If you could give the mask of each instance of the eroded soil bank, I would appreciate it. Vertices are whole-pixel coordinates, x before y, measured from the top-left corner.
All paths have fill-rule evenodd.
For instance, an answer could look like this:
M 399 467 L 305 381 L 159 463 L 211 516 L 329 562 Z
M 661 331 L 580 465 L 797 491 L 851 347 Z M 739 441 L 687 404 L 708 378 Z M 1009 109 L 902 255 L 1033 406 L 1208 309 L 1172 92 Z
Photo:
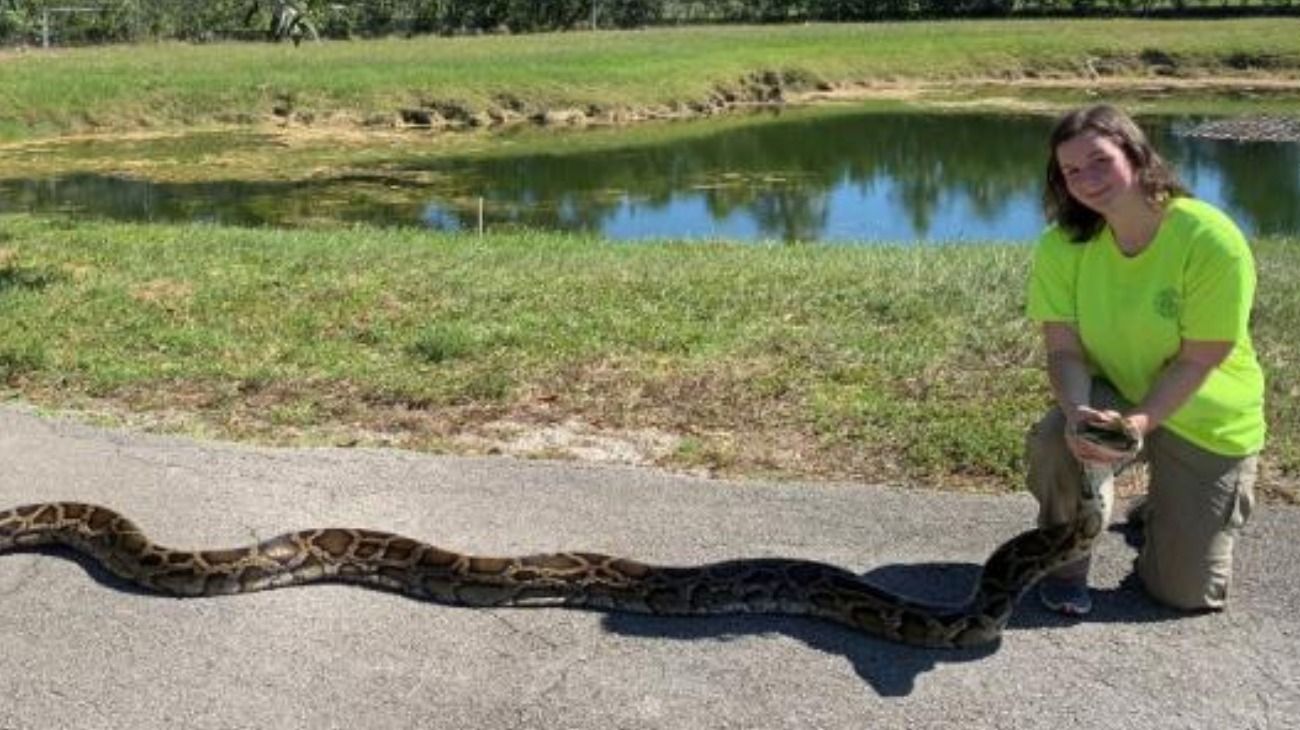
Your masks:
M 752 74 L 733 85 L 722 85 L 704 98 L 641 106 L 599 105 L 548 107 L 506 95 L 496 104 L 474 106 L 455 100 L 430 100 L 415 106 L 361 112 L 347 109 L 296 108 L 290 104 L 277 104 L 269 114 L 239 113 L 219 121 L 348 134 L 360 131 L 415 130 L 448 131 L 526 125 L 553 127 L 617 126 L 649 121 L 698 119 L 766 107 L 873 101 L 892 101 L 925 106 L 946 107 L 956 106 L 1051 112 L 1067 104 L 1036 98 L 1044 92 L 1074 92 L 1082 98 L 1116 96 L 1150 101 L 1172 96 L 1192 94 L 1239 99 L 1278 99 L 1286 112 L 1268 117 L 1281 120 L 1282 140 L 1300 140 L 1300 112 L 1289 111 L 1300 107 L 1300 76 L 1269 75 L 1229 76 L 1204 75 L 1181 77 L 1137 68 L 1138 74 L 1108 75 L 1030 75 L 1011 78 L 976 78 L 946 81 L 902 80 L 867 80 L 852 82 L 813 82 L 800 76 L 770 71 Z M 1279 127 L 1261 128 L 1250 114 L 1240 123 L 1223 123 L 1215 129 L 1220 138 L 1249 139 L 1277 139 Z

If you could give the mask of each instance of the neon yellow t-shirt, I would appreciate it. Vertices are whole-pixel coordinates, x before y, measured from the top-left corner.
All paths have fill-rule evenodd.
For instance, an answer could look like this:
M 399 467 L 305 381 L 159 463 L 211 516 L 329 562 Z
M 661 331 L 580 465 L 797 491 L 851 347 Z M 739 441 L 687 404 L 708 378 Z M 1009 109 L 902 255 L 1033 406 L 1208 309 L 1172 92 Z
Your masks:
M 1209 204 L 1188 197 L 1171 200 L 1156 236 L 1146 248 L 1131 258 L 1123 254 L 1108 227 L 1088 242 L 1072 243 L 1067 233 L 1055 226 L 1047 228 L 1037 244 L 1029 287 L 1027 313 L 1035 322 L 1064 322 L 1076 326 L 1090 363 L 1132 404 L 1141 401 L 1179 350 L 1183 339 L 1229 341 L 1236 343 L 1226 360 L 1213 370 L 1202 385 L 1162 426 L 1209 451 L 1231 457 L 1257 453 L 1265 443 L 1264 380 L 1247 328 L 1256 284 L 1253 256 L 1243 234 L 1227 216 Z

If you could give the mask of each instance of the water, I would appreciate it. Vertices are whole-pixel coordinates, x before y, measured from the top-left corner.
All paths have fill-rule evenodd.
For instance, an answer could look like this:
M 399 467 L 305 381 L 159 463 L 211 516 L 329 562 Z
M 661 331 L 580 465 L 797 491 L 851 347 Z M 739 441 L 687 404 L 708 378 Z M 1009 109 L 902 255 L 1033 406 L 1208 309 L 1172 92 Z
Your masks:
M 997 114 L 840 113 L 779 115 L 766 122 L 709 130 L 663 142 L 603 143 L 600 149 L 500 156 L 422 157 L 385 161 L 383 173 L 315 177 L 297 181 L 153 182 L 98 173 L 32 179 L 0 179 L 0 211 L 56 211 L 126 220 L 204 221 L 222 224 L 286 226 L 360 222 L 471 231 L 478 226 L 478 196 L 484 197 L 485 224 L 491 231 L 517 227 L 596 232 L 615 239 L 684 238 L 802 241 L 1031 240 L 1043 226 L 1039 201 L 1051 117 Z M 1300 235 L 1300 145 L 1293 143 L 1241 143 L 1188 138 L 1178 133 L 1201 120 L 1193 117 L 1156 117 L 1139 120 L 1194 194 L 1226 209 L 1249 234 Z

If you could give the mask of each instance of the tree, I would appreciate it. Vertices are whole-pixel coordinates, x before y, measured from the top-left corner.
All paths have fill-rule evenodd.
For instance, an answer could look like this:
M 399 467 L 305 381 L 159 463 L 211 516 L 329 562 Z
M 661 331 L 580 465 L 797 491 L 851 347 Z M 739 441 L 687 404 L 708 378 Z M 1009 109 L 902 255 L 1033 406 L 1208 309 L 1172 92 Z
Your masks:
M 312 40 L 319 41 L 319 35 L 315 27 L 307 17 L 303 9 L 294 0 L 271 0 L 271 13 L 268 34 L 271 39 L 278 42 L 288 39 L 299 45 L 304 35 L 310 36 Z M 253 0 L 252 4 L 245 15 L 244 25 L 251 25 L 253 18 L 261 8 L 261 0 Z

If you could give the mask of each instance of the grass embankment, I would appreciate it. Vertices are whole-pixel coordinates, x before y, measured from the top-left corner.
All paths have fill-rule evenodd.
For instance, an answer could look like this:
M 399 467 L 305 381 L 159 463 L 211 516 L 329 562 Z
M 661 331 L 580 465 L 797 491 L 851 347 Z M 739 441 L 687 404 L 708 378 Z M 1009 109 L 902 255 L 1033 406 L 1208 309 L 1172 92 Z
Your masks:
M 568 108 L 614 119 L 692 104 L 703 114 L 732 98 L 742 100 L 851 84 L 1035 79 L 1242 77 L 1300 79 L 1300 21 L 1289 17 L 1210 21 L 1086 20 L 936 22 L 754 27 L 718 27 L 500 37 L 424 38 L 290 45 L 246 44 L 123 46 L 4 54 L 0 60 L 0 140 L 84 131 L 245 123 L 276 117 L 314 123 L 335 119 L 350 123 L 391 124 L 403 109 L 426 109 L 436 118 L 465 123 L 478 113 L 502 119 Z
M 707 244 L 620 245 L 562 235 L 524 234 L 481 239 L 404 231 L 293 232 L 96 223 L 73 224 L 9 216 L 0 220 L 0 376 L 10 393 L 44 406 L 89 409 L 132 421 L 226 437 L 286 443 L 388 443 L 435 450 L 482 451 L 529 443 L 528 452 L 557 455 L 575 442 L 545 441 L 561 432 L 634 446 L 646 460 L 668 466 L 728 473 L 820 476 L 1015 489 L 1022 477 L 1022 433 L 1048 402 L 1036 336 L 1020 313 L 1029 252 L 1025 246 L 880 248 L 778 247 Z M 1294 490 L 1300 475 L 1300 365 L 1292 328 L 1300 318 L 1300 240 L 1272 240 L 1257 244 L 1261 283 L 1255 335 L 1269 374 L 1272 438 L 1265 481 L 1275 493 Z

